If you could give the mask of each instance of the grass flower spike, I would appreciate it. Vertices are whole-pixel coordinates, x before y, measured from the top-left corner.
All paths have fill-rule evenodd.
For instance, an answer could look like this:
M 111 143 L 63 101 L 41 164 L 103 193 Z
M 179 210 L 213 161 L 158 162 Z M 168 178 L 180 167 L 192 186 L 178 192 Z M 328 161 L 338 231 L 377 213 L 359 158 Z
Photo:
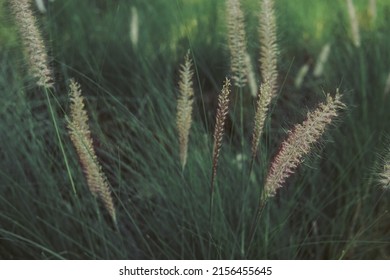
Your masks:
M 331 45 L 332 44 L 328 43 L 324 45 L 318 58 L 315 66 L 313 72 L 314 77 L 318 77 L 317 78 L 323 75 L 324 71 L 324 67 L 326 63 L 328 60 L 331 49 Z
M 360 47 L 361 43 L 360 33 L 359 28 L 359 24 L 357 16 L 355 7 L 352 0 L 346 0 L 347 4 L 349 17 L 350 21 L 351 33 L 353 42 L 356 48 Z
M 38 28 L 38 25 L 33 13 L 31 6 L 32 1 L 26 0 L 10 0 L 10 6 L 15 18 L 16 24 L 21 35 L 24 49 L 27 57 L 30 74 L 37 79 L 37 85 L 48 88 L 53 86 L 53 81 L 52 72 L 49 66 L 49 60 L 45 46 L 44 41 Z
M 248 55 L 246 49 L 246 39 L 244 21 L 244 15 L 241 9 L 239 0 L 227 0 L 227 17 L 228 37 L 228 41 L 230 53 L 232 77 L 236 86 L 241 87 L 245 86 L 247 82 L 248 67 Z
M 271 90 L 271 94 L 273 97 L 276 93 L 277 83 L 277 52 L 276 21 L 275 13 L 274 8 L 274 4 L 273 0 L 263 0 L 261 3 L 260 26 L 259 25 L 260 42 L 261 46 L 260 51 L 260 64 L 262 79 L 263 83 L 269 83 Z
M 229 104 L 230 86 L 230 80 L 226 78 L 221 92 L 218 98 L 218 107 L 216 117 L 216 121 L 214 133 L 213 155 L 212 162 L 212 172 L 211 189 L 211 193 L 213 193 L 214 183 L 215 178 L 217 173 L 218 160 L 222 143 L 222 141 L 225 129 L 225 122 L 228 111 Z
M 261 3 L 260 26 L 259 30 L 260 34 L 261 47 L 260 52 L 260 64 L 262 79 L 262 83 L 259 90 L 254 123 L 254 129 L 252 137 L 252 160 L 256 157 L 258 146 L 263 132 L 264 124 L 272 98 L 276 96 L 277 82 L 277 55 L 276 32 L 276 21 L 273 4 L 273 0 L 263 0 Z
M 258 147 L 263 130 L 265 121 L 270 103 L 272 99 L 272 91 L 270 83 L 262 83 L 260 87 L 259 93 L 259 97 L 257 101 L 256 110 L 254 121 L 254 128 L 252 138 L 252 158 L 256 157 Z
M 325 103 L 320 104 L 316 110 L 308 113 L 306 120 L 301 124 L 296 125 L 292 130 L 288 132 L 288 137 L 282 144 L 279 152 L 273 161 L 266 180 L 263 195 L 263 199 L 267 199 L 267 198 L 275 195 L 277 190 L 282 187 L 286 179 L 292 174 L 302 161 L 303 156 L 309 153 L 312 145 L 318 141 L 325 130 L 326 126 L 338 115 L 338 110 L 346 106 L 340 101 L 341 95 L 337 92 L 336 96 L 333 98 L 328 94 Z
M 191 129 L 192 118 L 193 98 L 194 94 L 192 78 L 193 78 L 192 63 L 190 57 L 190 53 L 188 52 L 185 58 L 185 61 L 183 65 L 181 65 L 179 87 L 180 94 L 177 103 L 177 128 L 179 136 L 180 159 L 183 170 L 187 161 L 188 146 L 190 127 Z
M 105 207 L 111 216 L 115 224 L 117 224 L 116 213 L 111 195 L 108 181 L 99 163 L 93 147 L 93 143 L 88 123 L 88 118 L 87 113 L 84 107 L 84 103 L 79 84 L 72 80 L 70 81 L 70 93 L 71 105 L 70 120 L 68 124 L 69 134 L 78 155 L 86 177 L 87 183 L 91 192 L 102 200 Z

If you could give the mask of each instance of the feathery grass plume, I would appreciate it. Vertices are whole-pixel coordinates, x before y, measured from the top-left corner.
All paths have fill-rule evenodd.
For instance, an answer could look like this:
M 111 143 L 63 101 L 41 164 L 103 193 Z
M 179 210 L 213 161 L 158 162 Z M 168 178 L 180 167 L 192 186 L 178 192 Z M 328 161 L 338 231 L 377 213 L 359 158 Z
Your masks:
M 357 48 L 360 47 L 361 43 L 360 35 L 359 26 L 358 20 L 355 7 L 352 0 L 346 0 L 348 9 L 349 18 L 350 22 L 351 32 L 353 43 Z
M 116 226 L 117 225 L 116 212 L 110 190 L 108 181 L 99 162 L 93 147 L 93 143 L 90 130 L 88 124 L 88 116 L 84 106 L 84 100 L 81 94 L 81 90 L 79 84 L 72 79 L 70 82 L 70 89 L 69 93 L 71 101 L 70 110 L 70 120 L 68 123 L 69 134 L 72 142 L 76 150 L 86 177 L 87 183 L 91 192 L 96 196 L 98 196 L 103 202 L 105 207 L 111 216 Z
M 305 63 L 299 70 L 295 79 L 294 82 L 295 87 L 299 89 L 301 87 L 304 80 L 310 68 L 309 64 L 307 63 Z
M 277 83 L 277 52 L 276 21 L 275 13 L 274 8 L 274 0 L 262 0 L 261 5 L 261 9 L 259 27 L 260 41 L 261 45 L 260 52 L 260 64 L 262 79 L 262 83 L 268 83 L 271 89 L 271 94 L 272 96 L 276 95 Z
M 248 68 L 246 61 L 248 55 L 246 48 L 246 38 L 244 22 L 244 15 L 241 9 L 239 0 L 227 0 L 226 4 L 227 10 L 227 18 L 228 38 L 228 42 L 230 53 L 231 64 L 232 78 L 234 82 L 237 87 L 241 87 L 245 86 L 247 82 L 247 78 Z
M 277 155 L 272 162 L 265 184 L 263 193 L 262 200 L 266 200 L 267 198 L 275 195 L 277 190 L 281 187 L 289 176 L 295 172 L 295 170 L 303 160 L 303 156 L 309 153 L 312 145 L 318 141 L 325 130 L 326 126 L 332 122 L 332 119 L 338 115 L 338 110 L 346 106 L 340 100 L 341 96 L 338 91 L 333 99 L 328 93 L 325 103 L 321 103 L 315 111 L 308 113 L 305 121 L 301 124 L 297 124 L 293 129 L 289 131 L 287 139 L 282 143 L 281 148 Z
M 134 49 L 135 48 L 136 48 L 138 44 L 139 32 L 139 24 L 138 13 L 136 7 L 132 7 L 131 10 L 130 30 L 130 39 Z
M 193 78 L 192 62 L 190 58 L 190 52 L 188 51 L 185 57 L 184 64 L 181 65 L 180 74 L 179 88 L 180 94 L 177 101 L 177 119 L 176 123 L 179 136 L 180 162 L 181 161 L 182 167 L 184 170 L 187 160 L 188 146 L 189 134 L 191 126 L 192 121 L 192 117 L 193 99 L 194 94 L 192 78 Z
M 256 158 L 257 151 L 261 136 L 263 132 L 265 120 L 267 116 L 269 105 L 272 99 L 272 90 L 269 82 L 265 82 L 260 85 L 259 96 L 257 102 L 255 115 L 254 120 L 254 128 L 252 138 L 252 145 L 251 149 L 252 153 L 252 159 Z
M 314 77 L 318 77 L 322 76 L 324 70 L 324 66 L 328 60 L 331 48 L 331 47 L 330 43 L 328 43 L 323 46 L 323 47 L 316 63 L 313 73 Z
M 252 64 L 250 56 L 247 52 L 245 55 L 245 62 L 247 71 L 248 85 L 249 83 L 250 92 L 253 97 L 256 97 L 257 95 L 257 84 L 255 75 Z
M 214 133 L 213 155 L 212 162 L 212 169 L 211 190 L 212 194 L 214 190 L 214 183 L 217 172 L 218 160 L 222 143 L 222 141 L 225 129 L 225 122 L 228 111 L 229 104 L 230 86 L 231 85 L 230 81 L 227 77 L 224 82 L 222 90 L 218 97 L 218 106 L 216 116 L 216 121 Z
M 261 136 L 263 132 L 264 124 L 267 115 L 268 109 L 273 97 L 276 96 L 277 82 L 277 59 L 276 24 L 276 19 L 274 11 L 274 5 L 273 0 L 263 0 L 261 4 L 260 25 L 259 29 L 261 45 L 260 52 L 260 65 L 262 77 L 262 82 L 260 86 L 260 90 L 258 92 L 258 97 L 254 122 L 254 129 L 252 137 L 252 162 L 256 155 Z
M 10 5 L 13 15 L 14 15 L 16 24 L 21 35 L 22 43 L 28 59 L 29 72 L 33 77 L 37 79 L 37 85 L 48 88 L 53 86 L 53 81 L 52 72 L 49 66 L 49 60 L 43 39 L 39 30 L 37 22 L 32 10 L 30 0 L 11 0 Z

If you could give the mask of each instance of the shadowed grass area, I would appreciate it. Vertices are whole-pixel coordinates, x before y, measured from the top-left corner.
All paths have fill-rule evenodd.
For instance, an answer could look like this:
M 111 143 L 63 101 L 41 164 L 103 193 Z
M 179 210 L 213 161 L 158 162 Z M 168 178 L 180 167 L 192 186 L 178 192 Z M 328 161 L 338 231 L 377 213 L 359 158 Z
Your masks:
M 35 13 L 47 45 L 55 80 L 55 88 L 46 95 L 28 75 L 23 51 L 7 1 L 3 0 L 0 7 L 0 219 L 0 259 L 328 259 L 388 259 L 390 250 L 390 196 L 378 184 L 377 177 L 388 143 L 390 112 L 388 108 L 390 96 L 384 94 L 386 80 L 390 71 L 389 27 L 390 5 L 386 0 L 377 1 L 377 15 L 374 19 L 367 11 L 367 1 L 354 1 L 360 26 L 361 48 L 356 48 L 351 39 L 347 7 L 344 1 L 275 1 L 278 45 L 278 95 L 272 103 L 256 159 L 250 173 L 251 139 L 256 102 L 247 85 L 241 89 L 232 86 L 231 101 L 215 183 L 212 233 L 209 226 L 210 181 L 212 174 L 213 135 L 218 96 L 225 76 L 231 75 L 224 1 L 191 0 L 115 1 L 56 1 L 49 3 L 46 14 Z M 338 87 L 343 94 L 343 101 L 348 107 L 326 132 L 311 154 L 265 207 L 249 249 L 250 229 L 270 165 L 289 129 L 303 121 L 308 110 L 312 110 L 326 98 L 324 92 L 334 94 Z M 111 185 L 118 223 L 116 229 L 102 203 L 91 194 L 66 128 L 70 105 L 67 83 L 73 77 L 81 86 L 86 105 L 94 150 Z M 182 169 L 179 156 L 179 142 L 176 127 L 176 112 L 180 66 L 189 48 L 194 68 L 194 105 L 186 168 Z M 260 1 L 242 0 L 248 48 L 258 84 L 260 80 L 258 20 Z M 322 47 L 329 42 L 331 48 L 321 76 L 315 78 L 313 71 Z M 299 70 L 306 63 L 309 69 L 299 89 L 294 83 Z M 138 19 L 138 41 L 131 34 L 135 12 Z

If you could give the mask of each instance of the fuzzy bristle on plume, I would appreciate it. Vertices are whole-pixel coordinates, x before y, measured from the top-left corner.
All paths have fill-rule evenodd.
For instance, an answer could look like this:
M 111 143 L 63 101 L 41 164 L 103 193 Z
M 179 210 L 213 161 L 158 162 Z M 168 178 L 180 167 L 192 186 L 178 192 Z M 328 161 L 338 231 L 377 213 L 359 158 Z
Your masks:
M 303 157 L 310 152 L 311 146 L 319 140 L 326 128 L 338 114 L 339 109 L 346 107 L 340 100 L 341 96 L 338 91 L 334 98 L 328 94 L 325 103 L 321 103 L 316 110 L 308 113 L 305 121 L 301 124 L 297 124 L 292 130 L 288 132 L 288 137 L 282 144 L 280 149 L 277 155 L 272 162 L 266 181 L 263 194 L 264 199 L 275 195 L 277 190 L 282 187 L 287 178 L 292 174 L 302 161 Z
M 96 155 L 94 148 L 90 130 L 88 124 L 88 116 L 84 107 L 84 103 L 79 84 L 72 79 L 70 82 L 70 90 L 69 92 L 71 101 L 70 110 L 70 120 L 68 124 L 69 135 L 79 157 L 82 168 L 86 177 L 87 183 L 89 188 L 92 193 L 100 198 L 116 225 L 117 223 L 116 212 L 110 190 L 109 184 Z

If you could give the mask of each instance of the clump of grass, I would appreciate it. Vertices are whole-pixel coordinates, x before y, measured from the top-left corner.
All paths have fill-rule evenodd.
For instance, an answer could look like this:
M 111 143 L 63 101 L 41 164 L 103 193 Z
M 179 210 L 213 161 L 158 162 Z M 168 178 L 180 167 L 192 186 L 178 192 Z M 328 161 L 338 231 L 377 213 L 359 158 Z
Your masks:
M 111 216 L 115 224 L 117 224 L 116 212 L 110 190 L 109 184 L 96 155 L 95 151 L 93 147 L 93 142 L 88 124 L 88 116 L 84 106 L 84 100 L 82 96 L 79 84 L 72 79 L 70 82 L 70 89 L 69 93 L 71 101 L 70 112 L 70 119 L 68 125 L 69 134 L 72 142 L 76 150 L 86 177 L 87 183 L 91 192 L 102 200 L 105 207 Z
M 29 72 L 37 81 L 37 85 L 47 88 L 51 88 L 53 85 L 53 77 L 52 72 L 49 66 L 49 57 L 48 57 L 44 41 L 38 27 L 37 22 L 31 7 L 31 1 L 27 0 L 10 0 L 10 6 L 15 18 L 16 24 L 20 32 L 23 45 L 28 61 Z
M 189 51 L 185 57 L 184 64 L 181 65 L 180 74 L 179 88 L 180 94 L 177 103 L 177 118 L 176 123 L 179 136 L 180 161 L 183 169 L 184 169 L 187 161 L 188 148 L 189 134 L 191 126 L 192 121 L 193 99 L 194 94 L 192 78 L 193 78 L 192 62 L 190 58 L 190 54 Z

